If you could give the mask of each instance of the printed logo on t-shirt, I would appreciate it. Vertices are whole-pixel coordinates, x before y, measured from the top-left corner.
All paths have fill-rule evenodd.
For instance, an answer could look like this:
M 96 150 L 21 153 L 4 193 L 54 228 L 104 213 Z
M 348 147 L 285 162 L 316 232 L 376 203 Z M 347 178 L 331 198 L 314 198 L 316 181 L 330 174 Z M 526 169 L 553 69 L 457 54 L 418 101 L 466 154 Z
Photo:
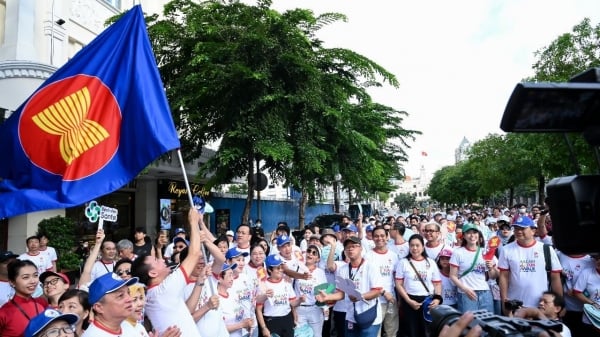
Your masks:
M 520 263 L 520 271 L 523 272 L 535 272 L 536 270 L 536 264 L 535 260 L 531 260 L 525 259 L 527 260 L 521 260 Z
M 288 305 L 288 295 L 286 294 L 275 294 L 273 297 L 273 305 Z
M 388 260 L 388 263 L 383 265 L 380 265 L 379 267 L 381 276 L 391 276 L 392 272 L 391 267 L 391 260 Z

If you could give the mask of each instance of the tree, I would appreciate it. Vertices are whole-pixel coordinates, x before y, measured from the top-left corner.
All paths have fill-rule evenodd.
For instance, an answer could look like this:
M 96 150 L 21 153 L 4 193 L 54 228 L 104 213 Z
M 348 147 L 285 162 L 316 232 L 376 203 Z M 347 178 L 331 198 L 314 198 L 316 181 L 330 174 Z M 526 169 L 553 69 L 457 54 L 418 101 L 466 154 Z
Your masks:
M 394 201 L 398 207 L 399 210 L 404 211 L 408 210 L 416 204 L 416 199 L 415 195 L 408 193 L 399 193 L 394 199 Z
M 220 141 L 218 152 L 200 169 L 200 175 L 211 174 L 206 187 L 230 182 L 235 177 L 247 176 L 248 190 L 243 221 L 247 221 L 253 196 L 252 174 L 258 169 L 266 169 L 274 181 L 291 185 L 303 193 L 302 202 L 313 199 L 319 185 L 330 183 L 335 173 L 341 173 L 348 188 L 358 191 L 389 190 L 388 178 L 400 175 L 398 161 L 408 159 L 401 146 L 417 132 L 400 128 L 402 116 L 406 114 L 373 102 L 365 89 L 385 83 L 398 86 L 395 76 L 367 58 L 349 50 L 337 48 L 328 49 L 314 36 L 319 28 L 346 18 L 340 13 L 328 13 L 315 17 L 310 10 L 297 9 L 279 13 L 270 8 L 271 0 L 259 0 L 255 7 L 238 2 L 174 0 L 165 6 L 164 18 L 152 17 L 149 29 L 169 100 L 173 109 L 174 119 L 181 133 L 183 153 L 186 159 L 197 158 L 201 153 L 202 146 L 210 142 Z

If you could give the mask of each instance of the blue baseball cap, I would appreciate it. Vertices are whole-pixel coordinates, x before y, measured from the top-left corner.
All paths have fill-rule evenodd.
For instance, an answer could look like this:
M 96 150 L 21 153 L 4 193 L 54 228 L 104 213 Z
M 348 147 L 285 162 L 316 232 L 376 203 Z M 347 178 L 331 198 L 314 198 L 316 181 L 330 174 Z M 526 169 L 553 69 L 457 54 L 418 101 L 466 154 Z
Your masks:
M 279 257 L 281 256 L 277 255 L 273 254 L 275 255 L 270 255 L 266 258 L 265 262 L 267 267 L 275 267 L 280 265 L 284 263 L 284 261 Z
M 79 320 L 79 316 L 75 314 L 69 313 L 62 313 L 54 309 L 46 309 L 45 311 L 32 318 L 26 328 L 24 334 L 25 337 L 32 337 L 38 334 L 51 323 L 57 320 L 62 320 L 66 321 L 69 325 L 73 325 Z
M 129 280 L 125 280 L 121 279 L 118 275 L 112 272 L 110 272 L 101 276 L 92 282 L 89 288 L 89 295 L 88 300 L 91 306 L 99 301 L 103 297 L 107 294 L 116 291 L 121 288 L 125 286 L 129 286 L 138 282 L 139 278 L 137 277 L 133 277 Z
M 182 233 L 186 233 L 186 230 L 183 228 L 177 228 L 175 231 L 175 235 Z
M 286 235 L 281 235 L 277 237 L 277 241 L 276 242 L 278 247 L 282 246 L 287 243 L 290 243 L 291 241 L 290 237 Z
M 226 271 L 230 269 L 232 270 L 236 269 L 238 265 L 235 263 L 231 264 L 223 263 L 221 270 L 221 272 L 222 272 Z
M 537 227 L 533 220 L 527 216 L 519 216 L 512 225 L 515 226 L 524 228 L 526 227 L 535 228 Z
M 249 255 L 249 253 L 237 249 L 237 247 L 233 247 L 226 252 L 225 256 L 227 260 L 229 260 L 237 257 L 240 256 L 240 255 L 245 257 Z
M 357 227 L 353 224 L 350 224 L 345 227 L 341 229 L 343 230 L 341 231 L 350 231 L 356 233 L 358 233 L 358 231 Z
M 366 226 L 365 230 L 367 231 L 365 232 L 372 232 L 374 230 L 375 226 L 371 225 L 367 225 L 369 226 Z

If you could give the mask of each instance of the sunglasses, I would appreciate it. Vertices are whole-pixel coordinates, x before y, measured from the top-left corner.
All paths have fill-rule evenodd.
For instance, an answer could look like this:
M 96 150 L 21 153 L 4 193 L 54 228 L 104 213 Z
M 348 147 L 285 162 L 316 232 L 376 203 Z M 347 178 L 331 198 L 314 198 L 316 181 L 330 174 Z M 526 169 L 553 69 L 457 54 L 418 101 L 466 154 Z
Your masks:
M 313 249 L 309 249 L 308 251 L 307 249 L 307 254 L 314 255 L 314 256 L 318 256 L 319 254 L 319 252 L 318 251 Z
M 115 273 L 119 276 L 127 275 L 131 275 L 131 270 L 120 270 Z

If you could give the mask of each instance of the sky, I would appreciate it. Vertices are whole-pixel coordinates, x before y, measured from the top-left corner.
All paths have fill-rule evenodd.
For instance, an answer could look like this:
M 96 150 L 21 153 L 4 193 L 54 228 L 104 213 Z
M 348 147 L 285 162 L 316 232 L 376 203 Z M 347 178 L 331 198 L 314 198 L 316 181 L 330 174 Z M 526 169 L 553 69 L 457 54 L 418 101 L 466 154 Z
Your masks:
M 438 169 L 455 163 L 454 152 L 464 138 L 473 144 L 492 133 L 504 134 L 499 125 L 507 102 L 516 84 L 533 74 L 532 66 L 536 60 L 534 52 L 547 46 L 562 34 L 569 32 L 587 16 L 595 27 L 600 21 L 600 0 L 486 0 L 452 1 L 436 0 L 414 1 L 392 0 L 273 0 L 272 8 L 281 11 L 296 8 L 311 9 L 316 15 L 328 12 L 342 13 L 348 17 L 348 22 L 339 21 L 322 28 L 318 35 L 326 47 L 343 47 L 359 53 L 378 63 L 397 77 L 400 85 L 397 89 L 388 85 L 369 91 L 375 101 L 408 113 L 402 125 L 405 129 L 418 130 L 423 133 L 410 143 L 409 161 L 403 164 L 406 175 L 418 177 L 422 165 L 429 177 Z

